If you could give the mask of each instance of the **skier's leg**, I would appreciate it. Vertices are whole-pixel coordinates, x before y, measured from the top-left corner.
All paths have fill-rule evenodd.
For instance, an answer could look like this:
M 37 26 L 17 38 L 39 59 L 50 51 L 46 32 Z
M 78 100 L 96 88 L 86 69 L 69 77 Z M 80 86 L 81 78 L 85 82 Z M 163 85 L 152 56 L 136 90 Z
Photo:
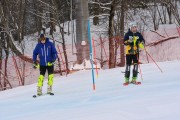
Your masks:
M 125 83 L 129 83 L 130 71 L 130 65 L 126 65 L 125 76 Z
M 136 63 L 134 64 L 133 73 L 132 82 L 136 82 L 138 73 L 138 64 Z
M 38 82 L 37 87 L 38 85 L 37 91 L 37 95 L 42 95 L 42 89 L 44 78 L 45 73 L 46 71 L 46 67 L 44 66 L 40 66 L 40 75 L 38 79 Z
M 129 83 L 130 71 L 130 67 L 132 62 L 131 55 L 126 55 L 126 64 L 125 77 L 125 83 Z
M 133 68 L 133 73 L 132 82 L 134 82 L 135 83 L 137 79 L 138 71 L 138 55 L 134 55 L 133 58 L 134 67 Z
M 52 88 L 54 76 L 53 71 L 54 73 L 54 66 L 48 66 L 48 85 L 47 92 L 48 94 L 52 93 Z

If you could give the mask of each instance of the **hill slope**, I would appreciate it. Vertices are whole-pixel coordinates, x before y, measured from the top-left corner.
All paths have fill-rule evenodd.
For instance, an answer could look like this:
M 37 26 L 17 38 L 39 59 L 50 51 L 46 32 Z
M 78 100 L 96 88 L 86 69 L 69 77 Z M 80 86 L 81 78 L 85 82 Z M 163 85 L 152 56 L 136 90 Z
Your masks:
M 180 74 L 180 61 L 175 61 L 171 62 L 166 62 L 158 63 L 163 70 L 163 74 L 158 70 L 154 64 L 145 64 L 140 66 L 143 72 L 143 78 L 142 85 L 135 85 L 123 86 L 124 79 L 124 75 L 120 72 L 125 70 L 123 68 L 119 68 L 108 70 L 99 70 L 99 77 L 96 81 L 96 91 L 93 91 L 92 88 L 91 71 L 82 71 L 72 74 L 67 77 L 62 77 L 56 76 L 54 83 L 54 90 L 55 96 L 50 96 L 46 95 L 36 98 L 32 98 L 32 96 L 36 91 L 36 84 L 20 87 L 6 91 L 0 92 L 0 116 L 1 120 L 69 120 L 128 120 L 179 120 L 180 118 L 179 113 L 180 115 L 180 80 L 179 82 Z M 47 85 L 45 80 L 43 92 L 46 92 Z M 140 82 L 140 76 L 139 79 Z

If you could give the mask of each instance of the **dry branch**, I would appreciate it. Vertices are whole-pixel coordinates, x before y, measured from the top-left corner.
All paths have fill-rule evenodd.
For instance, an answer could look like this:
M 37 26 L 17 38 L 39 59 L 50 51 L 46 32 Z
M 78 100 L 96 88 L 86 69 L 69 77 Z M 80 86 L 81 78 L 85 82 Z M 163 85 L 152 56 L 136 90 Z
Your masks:
M 150 31 L 155 33 L 164 38 L 167 38 L 156 31 L 150 30 Z
M 165 38 L 158 41 L 156 41 L 146 45 L 147 46 L 152 47 L 150 46 L 155 46 L 156 45 L 164 42 L 170 40 L 177 38 L 179 38 L 179 36 L 170 36 L 172 37 Z

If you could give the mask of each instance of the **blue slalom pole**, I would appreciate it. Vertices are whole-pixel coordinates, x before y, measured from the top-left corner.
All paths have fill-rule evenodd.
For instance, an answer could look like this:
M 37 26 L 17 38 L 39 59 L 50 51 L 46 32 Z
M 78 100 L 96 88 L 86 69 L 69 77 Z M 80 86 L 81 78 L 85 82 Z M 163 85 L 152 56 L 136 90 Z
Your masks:
M 95 86 L 94 72 L 93 60 L 92 51 L 92 41 L 91 37 L 90 24 L 90 20 L 88 20 L 88 37 L 90 50 L 90 60 L 92 68 L 92 73 L 93 85 L 93 89 L 94 91 L 96 87 Z

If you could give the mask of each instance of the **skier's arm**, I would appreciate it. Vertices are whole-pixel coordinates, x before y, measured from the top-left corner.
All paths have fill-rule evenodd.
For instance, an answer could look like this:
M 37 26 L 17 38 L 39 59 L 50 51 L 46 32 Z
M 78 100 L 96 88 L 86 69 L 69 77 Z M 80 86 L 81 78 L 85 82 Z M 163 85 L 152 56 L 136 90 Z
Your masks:
M 129 39 L 129 35 L 126 33 L 124 37 L 124 45 L 129 45 L 129 43 L 131 43 Z
M 35 62 L 37 60 L 38 50 L 38 46 L 37 44 L 33 52 L 33 61 Z
M 141 43 L 142 41 L 145 45 L 145 41 L 142 35 L 143 34 L 139 34 L 139 39 Z
M 57 56 L 57 51 L 53 43 L 52 45 L 52 62 L 54 62 L 56 60 Z
M 144 49 L 145 43 L 145 41 L 142 35 L 140 33 L 139 38 L 139 42 L 140 40 L 139 44 L 139 48 Z

